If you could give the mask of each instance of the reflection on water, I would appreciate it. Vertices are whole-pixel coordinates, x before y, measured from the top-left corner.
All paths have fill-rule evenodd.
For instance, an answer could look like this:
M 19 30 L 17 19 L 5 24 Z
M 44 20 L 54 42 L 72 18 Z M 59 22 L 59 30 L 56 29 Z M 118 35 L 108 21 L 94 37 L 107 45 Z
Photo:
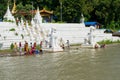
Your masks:
M 28 56 L 10 57 L 0 57 L 0 80 L 120 80 L 119 73 L 120 75 L 120 55 L 119 51 L 120 45 L 116 45 L 118 46 L 111 46 L 104 49 L 84 49 L 72 50 L 64 52 L 54 53 L 47 53 L 42 55 L 32 56 Z

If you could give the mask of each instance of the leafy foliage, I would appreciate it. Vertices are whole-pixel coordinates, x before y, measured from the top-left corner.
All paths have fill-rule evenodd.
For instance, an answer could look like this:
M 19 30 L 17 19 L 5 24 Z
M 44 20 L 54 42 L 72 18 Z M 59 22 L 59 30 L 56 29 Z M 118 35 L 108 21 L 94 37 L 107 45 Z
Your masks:
M 10 49 L 13 50 L 14 46 L 13 42 L 10 46 Z
M 15 28 L 12 28 L 8 31 L 15 31 Z
M 33 0 L 35 1 L 31 0 L 16 0 L 17 8 L 18 11 L 21 10 L 27 13 L 32 9 L 32 2 L 34 6 L 33 10 L 34 8 L 35 10 L 38 6 L 40 9 L 40 10 L 44 8 L 44 7 L 48 10 L 52 10 L 54 11 L 53 18 L 56 21 L 54 22 L 59 22 L 60 20 L 61 12 L 61 8 L 62 10 L 63 22 L 72 23 L 70 22 L 79 23 L 80 21 L 81 14 L 84 14 L 85 18 L 85 21 L 96 21 L 104 25 L 104 29 L 105 28 L 120 29 L 120 9 L 119 11 L 120 3 L 119 5 L 120 1 L 120 0 Z M 8 0 L 0 0 L 0 17 L 1 19 L 4 14 L 7 8 Z M 31 14 L 28 15 L 28 17 L 19 15 L 20 14 L 14 15 L 17 17 L 23 17 L 29 19 L 31 18 Z M 9 0 L 10 9 L 12 9 L 13 5 L 13 1 L 15 0 Z M 62 6 L 61 4 L 62 2 Z

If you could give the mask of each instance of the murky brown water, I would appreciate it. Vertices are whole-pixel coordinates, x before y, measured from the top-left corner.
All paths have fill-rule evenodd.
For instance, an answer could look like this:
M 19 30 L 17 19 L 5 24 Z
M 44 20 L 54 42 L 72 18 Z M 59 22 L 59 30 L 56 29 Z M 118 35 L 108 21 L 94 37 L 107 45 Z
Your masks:
M 0 57 L 0 80 L 120 80 L 120 45 L 115 45 L 117 46 L 111 46 L 104 49 L 86 49 L 72 50 L 67 52 L 51 53 L 47 53 L 42 55 L 32 56 L 27 56 L 9 57 Z

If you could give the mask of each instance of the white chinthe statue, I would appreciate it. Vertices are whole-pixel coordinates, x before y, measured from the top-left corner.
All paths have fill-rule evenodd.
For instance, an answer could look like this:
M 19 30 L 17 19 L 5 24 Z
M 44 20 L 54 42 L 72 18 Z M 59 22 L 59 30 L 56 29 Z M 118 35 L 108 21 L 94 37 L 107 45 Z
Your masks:
M 60 46 L 58 42 L 57 37 L 55 34 L 56 34 L 55 31 L 54 27 L 53 29 L 52 27 L 51 29 L 50 42 L 50 47 L 51 47 L 53 52 L 58 51 L 63 51 L 63 50 Z

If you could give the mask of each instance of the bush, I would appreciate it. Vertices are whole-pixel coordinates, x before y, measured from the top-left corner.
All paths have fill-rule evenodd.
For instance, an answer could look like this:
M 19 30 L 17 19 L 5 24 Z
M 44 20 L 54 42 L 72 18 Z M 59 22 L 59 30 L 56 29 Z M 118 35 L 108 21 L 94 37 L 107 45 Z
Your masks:
M 22 33 L 21 35 L 22 39 L 24 39 L 24 35 Z
M 12 51 L 14 47 L 13 42 L 10 46 L 10 48 Z
M 16 29 L 12 28 L 8 31 L 16 31 L 14 30 Z
M 15 35 L 18 36 L 18 33 L 16 31 Z
M 3 18 L 5 19 L 2 21 L 7 22 L 12 22 L 13 23 L 15 21 L 11 20 L 7 20 L 7 18 Z

